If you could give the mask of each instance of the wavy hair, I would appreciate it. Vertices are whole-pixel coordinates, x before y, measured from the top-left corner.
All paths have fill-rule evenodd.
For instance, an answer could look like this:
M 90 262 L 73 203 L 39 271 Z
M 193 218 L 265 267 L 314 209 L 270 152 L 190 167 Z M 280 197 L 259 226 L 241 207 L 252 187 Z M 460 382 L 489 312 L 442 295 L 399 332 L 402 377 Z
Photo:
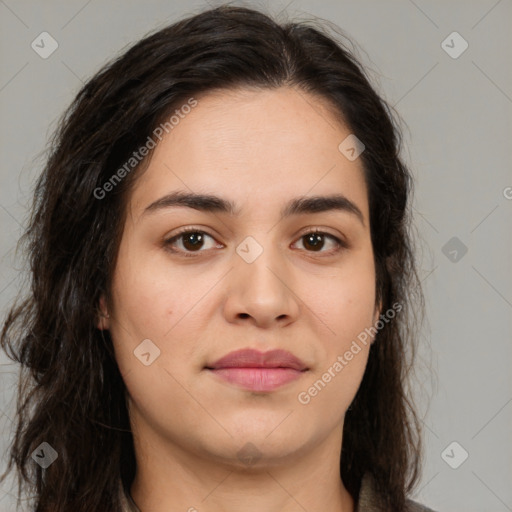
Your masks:
M 378 331 L 359 390 L 345 417 L 339 477 L 356 501 L 365 472 L 372 475 L 389 511 L 404 511 L 407 495 L 418 480 L 421 455 L 420 423 L 407 389 L 418 333 L 418 314 L 424 301 L 417 273 L 410 218 L 411 174 L 401 159 L 401 133 L 392 108 L 375 90 L 344 35 L 339 39 L 311 21 L 278 23 L 266 14 L 252 9 L 225 5 L 190 16 L 144 37 L 90 78 L 63 115 L 51 140 L 45 166 L 35 186 L 28 225 L 20 241 L 30 264 L 30 289 L 10 307 L 3 326 L 0 344 L 9 357 L 20 365 L 16 412 L 16 427 L 10 448 L 7 470 L 2 477 L 15 468 L 18 479 L 18 504 L 24 487 L 37 512 L 60 512 L 121 511 L 117 494 L 119 478 L 127 489 L 135 476 L 136 462 L 125 397 L 125 387 L 115 359 L 110 334 L 96 327 L 100 295 L 109 293 L 130 190 L 150 158 L 151 153 L 101 199 L 95 194 L 147 139 L 154 129 L 188 98 L 212 91 L 242 88 L 271 89 L 286 86 L 322 98 L 367 148 L 361 155 L 370 206 L 370 225 L 376 272 L 376 303 L 382 302 L 382 312 L 400 302 L 403 311 Z M 43 441 L 48 443 L 58 452 L 58 461 L 43 470 L 30 456 Z

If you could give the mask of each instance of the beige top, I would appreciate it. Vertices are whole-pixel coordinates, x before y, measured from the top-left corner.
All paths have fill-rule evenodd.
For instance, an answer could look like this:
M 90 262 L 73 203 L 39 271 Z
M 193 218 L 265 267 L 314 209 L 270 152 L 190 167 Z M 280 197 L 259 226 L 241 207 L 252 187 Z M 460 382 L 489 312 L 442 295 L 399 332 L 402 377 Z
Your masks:
M 355 512 L 381 512 L 381 500 L 374 488 L 372 479 L 370 475 L 366 475 L 362 482 L 361 487 L 358 504 Z M 121 483 L 120 484 L 120 496 L 123 512 L 141 512 L 130 496 L 126 494 Z M 415 502 L 409 500 L 407 503 L 408 508 L 408 512 L 434 512 L 434 511 Z

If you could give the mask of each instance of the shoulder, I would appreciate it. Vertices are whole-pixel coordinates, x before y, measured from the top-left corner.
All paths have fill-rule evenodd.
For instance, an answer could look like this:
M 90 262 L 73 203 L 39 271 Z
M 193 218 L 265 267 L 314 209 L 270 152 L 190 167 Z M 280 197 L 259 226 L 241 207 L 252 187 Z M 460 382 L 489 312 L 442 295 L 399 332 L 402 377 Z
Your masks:
M 425 506 L 411 500 L 407 500 L 406 504 L 407 506 L 407 512 L 436 512 L 431 509 Z
M 383 508 L 383 498 L 377 491 L 372 475 L 368 473 L 363 476 L 357 507 L 355 512 L 381 512 Z M 406 512 L 436 512 L 431 509 L 412 500 L 406 500 Z

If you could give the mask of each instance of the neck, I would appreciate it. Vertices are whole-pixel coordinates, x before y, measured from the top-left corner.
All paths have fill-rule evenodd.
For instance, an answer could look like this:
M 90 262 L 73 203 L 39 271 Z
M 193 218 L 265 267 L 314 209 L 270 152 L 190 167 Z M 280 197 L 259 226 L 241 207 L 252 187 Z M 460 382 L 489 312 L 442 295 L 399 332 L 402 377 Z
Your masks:
M 244 465 L 239 461 L 223 461 L 200 454 L 193 454 L 180 447 L 167 444 L 166 449 L 162 450 L 162 440 L 154 442 L 145 438 L 144 445 L 145 454 L 141 455 L 141 449 L 136 440 L 137 472 L 130 491 L 133 500 L 140 511 L 165 512 L 177 510 L 208 512 L 262 512 L 295 512 L 299 510 L 321 510 L 327 512 L 354 512 L 354 501 L 344 486 L 339 473 L 340 451 L 332 450 L 332 440 L 327 440 L 321 445 L 307 452 L 288 456 L 280 460 L 259 460 L 252 466 Z

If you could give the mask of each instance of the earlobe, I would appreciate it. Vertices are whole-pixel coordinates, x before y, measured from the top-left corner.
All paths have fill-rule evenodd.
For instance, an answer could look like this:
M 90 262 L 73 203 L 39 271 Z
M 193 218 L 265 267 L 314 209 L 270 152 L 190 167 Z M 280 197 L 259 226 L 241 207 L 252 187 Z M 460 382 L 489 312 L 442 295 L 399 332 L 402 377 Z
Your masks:
M 108 330 L 110 326 L 110 316 L 107 309 L 105 297 L 102 295 L 99 301 L 99 310 L 96 325 L 98 329 L 103 330 Z

